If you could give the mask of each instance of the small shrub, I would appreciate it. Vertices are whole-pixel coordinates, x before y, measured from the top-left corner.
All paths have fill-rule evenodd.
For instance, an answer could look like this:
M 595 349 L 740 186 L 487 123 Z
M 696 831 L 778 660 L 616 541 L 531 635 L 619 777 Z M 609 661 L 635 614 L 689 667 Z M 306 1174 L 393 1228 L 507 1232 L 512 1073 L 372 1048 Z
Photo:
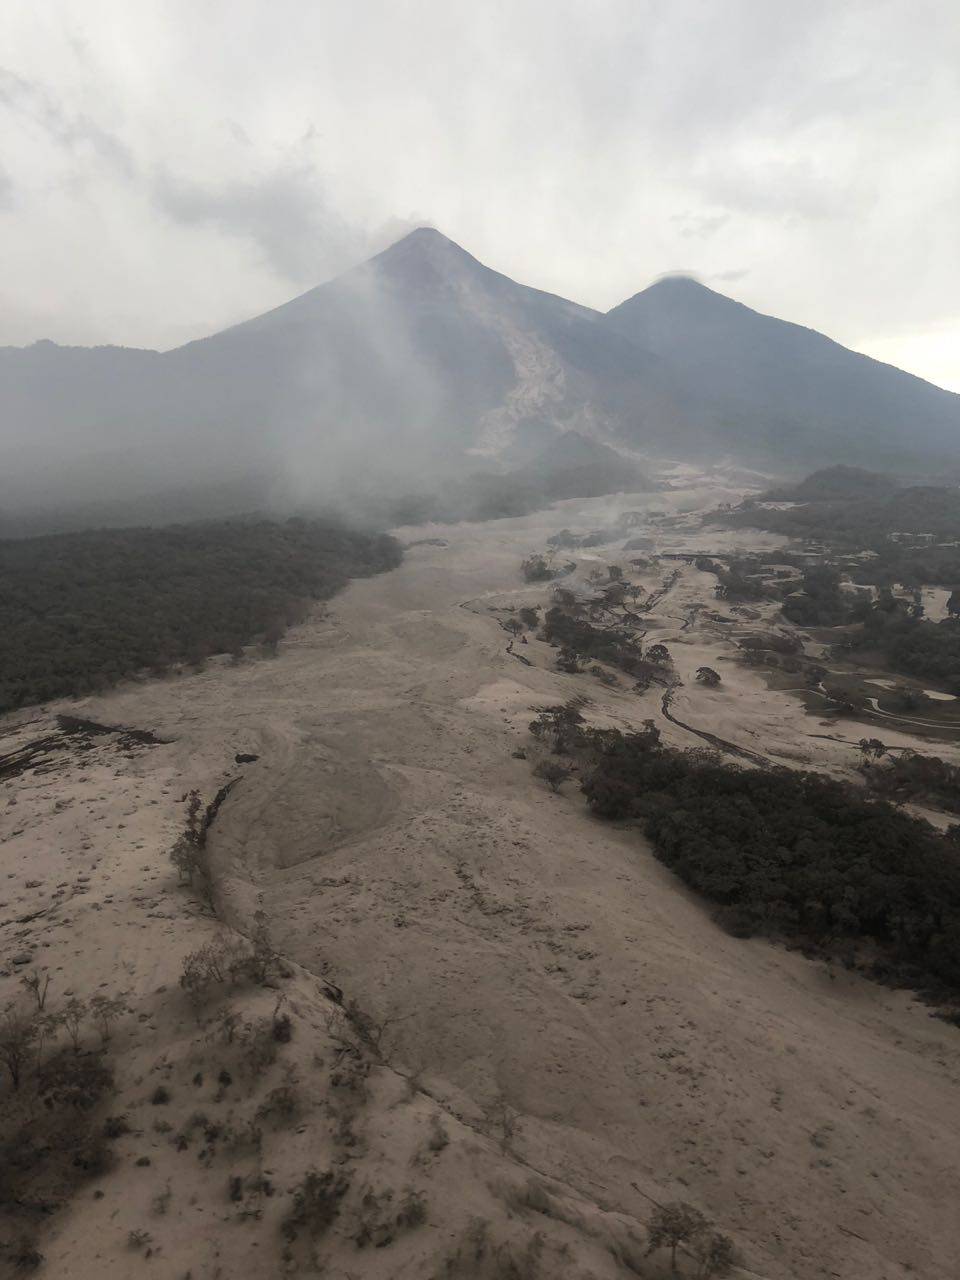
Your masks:
M 5 1257 L 11 1264 L 15 1272 L 26 1273 L 39 1269 L 45 1260 L 44 1256 L 37 1246 L 36 1240 L 33 1236 L 23 1233 L 12 1245 L 5 1245 L 0 1241 L 0 1258 Z
M 63 1025 L 66 1029 L 71 1041 L 75 1053 L 79 1052 L 82 1033 L 82 1025 L 88 1013 L 87 1005 L 76 997 L 71 997 L 60 1013 L 60 1017 Z
M 548 563 L 544 556 L 535 553 L 521 563 L 521 571 L 526 582 L 540 582 L 549 581 L 557 576 L 556 572 Z
M 697 1247 L 696 1251 L 699 1263 L 698 1280 L 708 1280 L 713 1277 L 727 1277 L 740 1265 L 740 1256 L 730 1237 L 714 1231 Z
M 362 1249 L 372 1244 L 375 1248 L 384 1248 L 393 1242 L 396 1228 L 396 1217 L 392 1207 L 393 1192 L 388 1188 L 376 1193 L 372 1188 L 368 1188 L 363 1195 L 360 1204 L 357 1226 L 352 1238 L 357 1248 Z
M 93 1054 L 80 1057 L 64 1049 L 49 1059 L 39 1070 L 37 1076 L 37 1091 L 47 1109 L 70 1108 L 83 1111 L 92 1109 L 113 1086 L 113 1073 L 103 1062 L 98 1055 Z
M 110 997 L 98 995 L 92 998 L 90 1002 L 90 1013 L 96 1024 L 101 1036 L 101 1043 L 105 1046 L 112 1036 L 113 1024 L 129 1010 L 124 1000 L 120 997 Z
M 32 1049 L 38 1033 L 35 1016 L 11 1005 L 0 1018 L 0 1062 L 7 1069 L 14 1092 L 19 1090 L 23 1074 L 31 1058 Z
M 253 980 L 261 986 L 280 968 L 280 959 L 270 939 L 267 914 L 261 910 L 254 912 L 254 929 L 251 937 L 252 953 L 248 960 L 248 969 Z
M 220 1011 L 217 1020 L 217 1029 L 225 1044 L 233 1044 L 241 1022 L 240 1015 L 233 1009 L 227 1008 Z
M 280 1125 L 292 1123 L 300 1113 L 301 1107 L 301 1100 L 295 1087 L 289 1084 L 285 1084 L 274 1089 L 269 1093 L 257 1112 L 257 1119 L 269 1119 Z
M 449 1136 L 438 1114 L 432 1114 L 431 1119 L 431 1128 L 427 1144 L 429 1150 L 433 1152 L 440 1152 L 448 1146 L 450 1141 Z
M 244 1037 L 242 1055 L 243 1065 L 251 1076 L 258 1076 L 276 1060 L 277 1052 L 276 1042 L 273 1035 L 273 1026 L 272 1019 L 263 1018 L 249 1028 Z
M 538 763 L 533 770 L 534 776 L 546 782 L 550 790 L 554 793 L 559 793 L 563 782 L 571 778 L 571 770 L 554 761 L 545 760 Z
M 425 1223 L 427 1218 L 427 1203 L 424 1194 L 411 1189 L 407 1191 L 406 1195 L 401 1203 L 396 1216 L 396 1222 L 398 1226 L 412 1229 Z
M 113 1157 L 102 1135 L 88 1134 L 86 1138 L 77 1145 L 74 1151 L 72 1163 L 75 1169 L 80 1171 L 87 1177 L 95 1177 L 100 1176 L 109 1171 L 113 1164 Z
M 331 1169 L 322 1173 L 312 1168 L 304 1176 L 293 1192 L 293 1204 L 290 1212 L 282 1222 L 282 1231 L 288 1240 L 295 1238 L 300 1229 L 306 1229 L 314 1237 L 321 1235 L 332 1225 L 340 1211 L 340 1202 L 349 1190 L 349 1179 L 342 1173 L 335 1174 Z
M 111 1140 L 119 1138 L 131 1132 L 131 1128 L 126 1115 L 108 1116 L 103 1125 L 103 1136 Z
M 195 1005 L 200 1005 L 209 997 L 214 987 L 230 982 L 234 984 L 251 980 L 252 955 L 246 942 L 236 935 L 226 933 L 188 954 L 184 959 L 179 983 Z
M 485 1114 L 489 1126 L 498 1137 L 502 1152 L 510 1152 L 519 1124 L 519 1114 L 507 1101 L 502 1095 L 497 1095 L 488 1106 Z
M 151 1097 L 151 1105 L 155 1106 L 166 1105 L 171 1101 L 171 1095 L 168 1089 L 163 1085 L 158 1085 L 155 1089 Z
M 585 662 L 575 650 L 563 646 L 556 657 L 555 664 L 558 670 L 567 674 L 579 674 L 584 670 Z
M 162 1191 L 153 1198 L 152 1207 L 154 1213 L 159 1216 L 164 1216 L 168 1211 L 172 1198 L 172 1191 L 169 1180 Z
M 152 1236 L 148 1231 L 141 1229 L 133 1229 L 128 1232 L 127 1243 L 129 1248 L 138 1251 L 149 1247 L 152 1243 Z

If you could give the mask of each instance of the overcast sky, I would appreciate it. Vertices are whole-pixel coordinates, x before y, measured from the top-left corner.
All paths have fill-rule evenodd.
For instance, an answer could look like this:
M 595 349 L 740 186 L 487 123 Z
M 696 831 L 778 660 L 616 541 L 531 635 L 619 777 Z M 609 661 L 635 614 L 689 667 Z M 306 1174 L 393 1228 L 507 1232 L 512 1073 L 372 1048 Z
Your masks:
M 605 310 L 667 271 L 685 270 L 754 307 L 819 329 L 854 347 L 960 391 L 960 4 L 949 0 L 473 0 L 4 0 L 0 8 L 0 344 L 37 340 L 169 347 L 261 312 L 322 281 L 423 222 L 436 226 L 489 265 L 529 283 Z

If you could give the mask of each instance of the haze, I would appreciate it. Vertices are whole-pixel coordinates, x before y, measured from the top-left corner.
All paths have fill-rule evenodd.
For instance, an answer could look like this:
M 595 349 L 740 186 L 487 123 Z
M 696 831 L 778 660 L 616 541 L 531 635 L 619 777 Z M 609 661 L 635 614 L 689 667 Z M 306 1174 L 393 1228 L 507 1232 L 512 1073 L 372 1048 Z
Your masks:
M 960 389 L 959 249 L 960 181 L 954 155 L 960 102 L 960 15 L 954 6 L 932 3 L 812 4 L 560 2 L 312 6 L 282 0 L 203 4 L 87 0 L 83 6 L 13 1 L 0 18 L 0 343 L 123 344 L 166 349 L 260 313 L 380 250 L 415 225 L 432 224 L 487 263 L 515 278 L 605 311 L 664 272 L 680 269 L 764 312 L 782 315 L 949 388 Z

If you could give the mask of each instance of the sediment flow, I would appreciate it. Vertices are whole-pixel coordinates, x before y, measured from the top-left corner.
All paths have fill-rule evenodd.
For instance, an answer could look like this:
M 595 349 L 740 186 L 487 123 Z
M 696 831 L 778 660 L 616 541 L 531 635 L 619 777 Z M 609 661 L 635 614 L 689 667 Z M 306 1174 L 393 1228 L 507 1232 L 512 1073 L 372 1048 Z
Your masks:
M 659 862 L 636 830 L 591 819 L 573 779 L 554 796 L 521 758 L 534 708 L 584 694 L 588 722 L 628 729 L 651 717 L 672 746 L 730 745 L 741 755 L 851 777 L 866 724 L 822 725 L 796 698 L 737 661 L 733 632 L 703 615 L 714 607 L 712 576 L 680 562 L 633 575 L 650 593 L 676 568 L 678 577 L 644 617 L 647 639 L 667 642 L 681 683 L 664 709 L 662 687 L 643 693 L 555 670 L 556 651 L 534 637 L 513 643 L 500 624 L 510 608 L 547 603 L 550 586 L 524 584 L 518 565 L 561 527 L 598 528 L 621 510 L 708 508 L 731 495 L 692 476 L 684 491 L 572 503 L 516 520 L 398 531 L 412 546 L 399 570 L 350 585 L 319 617 L 292 632 L 279 656 L 142 685 L 59 707 L 103 724 L 148 727 L 162 743 L 100 759 L 63 792 L 36 775 L 13 778 L 22 824 L 10 833 L 12 854 L 56 846 L 66 863 L 87 866 L 85 891 L 115 898 L 94 915 L 78 898 L 70 928 L 20 939 L 94 975 L 122 950 L 143 992 L 177 980 L 166 969 L 191 945 L 189 912 L 141 921 L 117 905 L 142 873 L 158 893 L 184 792 L 196 786 L 206 798 L 239 773 L 208 837 L 223 918 L 243 929 L 263 910 L 279 953 L 356 1001 L 380 1026 L 379 1050 L 390 1068 L 414 1079 L 440 1113 L 476 1132 L 498 1105 L 518 1117 L 503 1164 L 536 1171 L 603 1215 L 644 1223 L 652 1201 L 690 1200 L 737 1241 L 746 1273 L 781 1279 L 953 1277 L 960 1250 L 960 1035 L 913 998 L 768 944 L 731 938 Z M 617 543 L 570 556 L 583 568 L 630 560 Z M 719 538 L 678 528 L 669 535 L 672 549 L 715 549 Z M 708 664 L 722 674 L 719 688 L 698 686 L 693 673 Z M 740 545 L 776 547 L 776 537 L 738 532 Z M 889 745 L 910 745 L 909 725 L 884 732 Z M 86 816 L 80 824 L 55 811 L 59 796 Z M 402 1274 L 368 1253 L 368 1275 Z M 624 1262 L 593 1274 L 636 1275 Z M 19 731 L 41 739 L 46 721 Z

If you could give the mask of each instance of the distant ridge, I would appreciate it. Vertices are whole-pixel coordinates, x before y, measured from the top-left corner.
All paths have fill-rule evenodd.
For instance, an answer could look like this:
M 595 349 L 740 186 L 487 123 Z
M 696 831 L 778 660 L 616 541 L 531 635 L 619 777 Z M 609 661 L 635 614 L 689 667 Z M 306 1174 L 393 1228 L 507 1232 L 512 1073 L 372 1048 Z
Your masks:
M 764 499 L 778 501 L 788 500 L 797 502 L 871 498 L 887 496 L 899 487 L 898 483 L 892 476 L 855 467 L 840 464 L 834 467 L 821 469 L 809 475 L 796 484 L 774 489 L 763 495 Z

